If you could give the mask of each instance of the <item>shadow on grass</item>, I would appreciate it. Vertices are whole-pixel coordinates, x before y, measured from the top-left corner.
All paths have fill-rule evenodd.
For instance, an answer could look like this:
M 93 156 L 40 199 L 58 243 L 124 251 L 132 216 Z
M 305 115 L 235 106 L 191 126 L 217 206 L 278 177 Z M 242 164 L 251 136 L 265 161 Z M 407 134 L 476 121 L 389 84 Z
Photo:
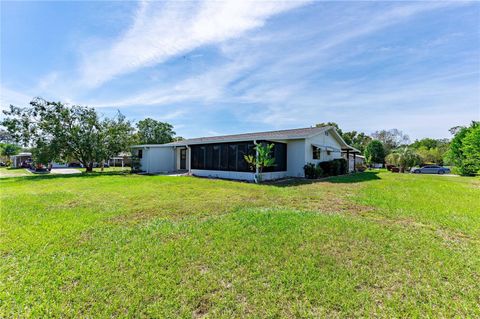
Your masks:
M 265 185 L 280 187 L 290 187 L 304 185 L 323 183 L 358 183 L 381 179 L 378 175 L 379 172 L 371 171 L 356 173 L 347 175 L 337 176 L 330 177 L 316 180 L 299 178 L 295 178 L 284 180 L 262 183 Z
M 82 178 L 90 178 L 106 176 L 126 176 L 133 175 L 129 172 L 114 171 L 112 172 L 95 172 L 89 173 L 81 172 L 73 174 L 35 174 L 24 176 L 21 175 L 17 176 L 1 177 L 0 180 L 20 180 L 37 181 L 54 179 L 77 178 L 81 177 Z

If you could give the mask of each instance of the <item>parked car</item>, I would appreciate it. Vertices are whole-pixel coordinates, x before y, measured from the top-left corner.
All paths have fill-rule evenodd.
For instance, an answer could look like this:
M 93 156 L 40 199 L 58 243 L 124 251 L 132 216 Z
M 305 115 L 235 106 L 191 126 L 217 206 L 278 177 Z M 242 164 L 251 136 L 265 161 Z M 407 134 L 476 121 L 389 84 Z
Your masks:
M 0 166 L 2 167 L 6 166 L 6 163 L 2 162 L 0 162 Z
M 436 165 L 428 165 L 420 168 L 418 167 L 413 167 L 411 170 L 412 173 L 421 174 L 442 174 L 449 173 L 451 172 L 449 168 L 444 167 Z
M 80 168 L 83 166 L 79 163 L 73 162 L 69 163 L 68 162 L 68 167 L 71 168 Z
M 30 160 L 26 160 L 24 161 L 20 164 L 20 168 L 28 168 L 28 169 L 32 168 L 32 161 Z

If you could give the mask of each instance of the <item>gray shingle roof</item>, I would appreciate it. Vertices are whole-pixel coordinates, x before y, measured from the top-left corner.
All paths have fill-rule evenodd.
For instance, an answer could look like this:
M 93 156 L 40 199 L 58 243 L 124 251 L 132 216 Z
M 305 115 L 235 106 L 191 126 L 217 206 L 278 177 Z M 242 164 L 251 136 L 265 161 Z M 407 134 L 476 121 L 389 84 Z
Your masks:
M 332 127 L 310 127 L 308 128 L 304 128 L 281 130 L 261 132 L 239 134 L 219 136 L 205 137 L 196 138 L 165 144 L 163 145 L 177 146 L 194 144 L 198 144 L 220 142 L 240 141 L 263 140 L 276 140 L 299 139 L 315 135 Z
M 332 129 L 335 131 L 335 134 L 341 142 L 343 149 L 347 148 L 360 154 L 358 150 L 346 144 L 333 126 L 326 126 L 324 127 L 313 127 L 292 129 L 271 131 L 260 132 L 239 134 L 218 136 L 194 138 L 170 143 L 162 144 L 138 145 L 133 145 L 132 148 L 145 147 L 164 147 L 181 146 L 199 144 L 230 142 L 252 141 L 255 140 L 259 141 L 264 140 L 274 141 L 277 140 L 284 140 L 301 139 L 313 136 L 325 131 Z

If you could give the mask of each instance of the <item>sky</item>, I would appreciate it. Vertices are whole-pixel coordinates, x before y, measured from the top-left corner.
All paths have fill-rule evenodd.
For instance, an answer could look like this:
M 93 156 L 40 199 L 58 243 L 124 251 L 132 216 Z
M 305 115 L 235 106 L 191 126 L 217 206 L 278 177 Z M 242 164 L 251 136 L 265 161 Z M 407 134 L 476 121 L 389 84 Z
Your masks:
M 33 97 L 95 107 L 102 115 L 111 116 L 119 110 L 134 122 L 149 117 L 171 123 L 179 136 L 192 137 L 305 127 L 322 122 L 337 122 L 344 131 L 354 130 L 369 133 L 382 129 L 398 128 L 414 139 L 426 137 L 441 138 L 450 137 L 449 128 L 480 119 L 480 2 L 331 1 L 293 1 L 215 1 L 161 1 L 142 2 L 128 1 L 1 1 L 0 107 L 4 109 L 10 104 L 26 106 Z

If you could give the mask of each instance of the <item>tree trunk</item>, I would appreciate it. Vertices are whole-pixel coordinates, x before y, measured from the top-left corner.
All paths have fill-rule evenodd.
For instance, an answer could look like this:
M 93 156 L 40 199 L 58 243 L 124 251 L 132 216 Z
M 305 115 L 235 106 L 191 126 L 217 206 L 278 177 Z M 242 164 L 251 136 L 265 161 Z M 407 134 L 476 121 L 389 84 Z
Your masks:
M 86 173 L 90 173 L 93 172 L 93 163 L 89 163 L 85 166 L 86 168 Z

